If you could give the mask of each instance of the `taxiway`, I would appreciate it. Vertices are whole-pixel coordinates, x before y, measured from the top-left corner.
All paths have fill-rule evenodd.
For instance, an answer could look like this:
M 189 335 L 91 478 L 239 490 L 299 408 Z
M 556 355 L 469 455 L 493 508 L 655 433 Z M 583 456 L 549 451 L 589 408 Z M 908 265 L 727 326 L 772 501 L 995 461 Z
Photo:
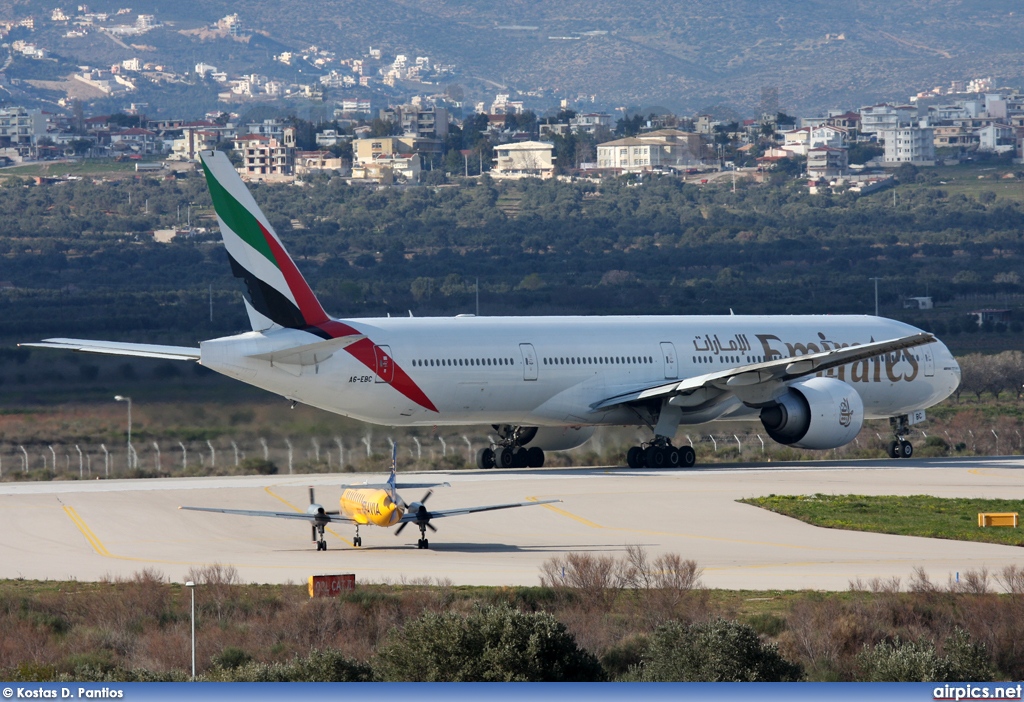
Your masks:
M 0 578 L 82 580 L 127 577 L 148 567 L 181 582 L 193 566 L 234 565 L 244 582 L 301 582 L 316 573 L 355 573 L 358 581 L 399 582 L 446 579 L 455 584 L 536 585 L 544 560 L 572 551 L 619 557 L 627 544 L 641 544 L 652 556 L 673 551 L 700 564 L 705 586 L 717 588 L 847 590 L 851 581 L 909 576 L 918 565 L 939 582 L 956 573 L 986 568 L 993 573 L 1024 560 L 1023 549 L 998 545 L 821 529 L 735 501 L 739 498 L 773 494 L 928 494 L 938 496 L 1024 499 L 1024 458 L 930 459 L 721 466 L 687 470 L 553 469 L 416 474 L 399 473 L 399 482 L 449 481 L 453 487 L 436 489 L 429 506 L 436 509 L 555 497 L 563 503 L 437 520 L 428 551 L 416 549 L 417 529 L 408 528 L 397 538 L 391 530 L 363 527 L 363 548 L 352 548 L 353 528 L 338 524 L 328 530 L 328 552 L 316 552 L 306 523 L 180 511 L 179 504 L 267 510 L 306 509 L 308 485 L 316 486 L 318 502 L 336 510 L 340 484 L 375 477 L 349 474 L 0 483 Z M 419 499 L 421 490 L 402 490 L 405 500 Z

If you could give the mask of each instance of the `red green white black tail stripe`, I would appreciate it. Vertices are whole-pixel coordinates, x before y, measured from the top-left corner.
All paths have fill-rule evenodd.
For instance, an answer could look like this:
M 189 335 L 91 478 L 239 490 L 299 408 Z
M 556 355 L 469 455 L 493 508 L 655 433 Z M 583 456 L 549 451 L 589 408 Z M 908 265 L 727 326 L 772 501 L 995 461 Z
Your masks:
M 303 330 L 324 339 L 359 336 L 360 332 L 349 325 L 330 318 L 301 274 L 226 155 L 218 151 L 203 151 L 200 155 L 225 247 L 235 276 L 245 279 L 249 295 L 247 302 L 254 331 L 263 331 L 273 326 Z M 424 408 L 437 412 L 436 407 L 403 369 L 394 364 L 392 387 Z M 344 347 L 348 352 L 373 371 L 377 367 L 376 353 L 372 340 L 364 338 Z
M 226 249 L 235 275 L 244 279 L 248 287 L 250 305 L 261 315 L 280 327 L 305 328 L 323 324 L 330 320 L 307 283 L 295 266 L 270 224 L 262 213 L 225 154 L 214 151 L 201 153 L 201 159 Z

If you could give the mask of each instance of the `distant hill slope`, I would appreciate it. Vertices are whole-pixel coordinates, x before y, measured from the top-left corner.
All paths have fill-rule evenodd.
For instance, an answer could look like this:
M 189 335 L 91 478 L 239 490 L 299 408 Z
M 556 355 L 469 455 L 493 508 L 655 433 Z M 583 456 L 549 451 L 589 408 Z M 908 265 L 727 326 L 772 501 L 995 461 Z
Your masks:
M 210 58 L 263 71 L 276 44 L 297 49 L 313 43 L 346 56 L 360 56 L 372 45 L 392 54 L 424 55 L 460 67 L 455 81 L 467 86 L 467 98 L 482 99 L 494 93 L 494 84 L 508 84 L 520 90 L 547 89 L 562 97 L 596 93 L 601 104 L 613 106 L 664 106 L 686 112 L 723 104 L 750 115 L 759 108 L 762 87 L 777 87 L 781 109 L 806 113 L 885 100 L 906 100 L 910 92 L 966 78 L 992 76 L 1001 84 L 1017 84 L 1024 71 L 1020 40 L 1024 33 L 1024 8 L 1015 0 L 800 0 L 649 0 L 625 4 L 619 0 L 560 0 L 551 3 L 522 0 L 323 0 L 252 0 L 242 3 L 219 0 L 141 0 L 130 5 L 135 12 L 150 12 L 180 28 L 200 26 L 237 11 L 248 25 L 269 35 L 259 47 L 207 41 L 174 33 L 153 48 L 183 62 Z M 53 0 L 21 0 L 0 3 L 0 18 L 34 14 L 48 19 Z M 95 3 L 90 3 L 92 11 L 114 10 Z M 117 54 L 113 44 L 103 50 L 104 56 Z M 71 41 L 60 49 L 78 52 Z

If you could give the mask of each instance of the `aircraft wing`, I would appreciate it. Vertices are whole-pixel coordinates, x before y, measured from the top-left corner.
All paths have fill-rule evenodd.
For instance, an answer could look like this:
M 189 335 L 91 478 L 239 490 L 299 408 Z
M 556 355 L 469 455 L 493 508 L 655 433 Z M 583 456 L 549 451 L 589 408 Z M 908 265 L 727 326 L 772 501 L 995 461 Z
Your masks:
M 327 523 L 338 522 L 354 523 L 354 521 L 340 515 L 336 512 L 326 512 L 322 514 L 314 514 L 303 512 L 280 512 L 256 510 L 245 510 L 183 506 L 178 507 L 183 510 L 199 511 L 255 517 L 268 517 L 303 520 L 313 523 L 318 521 Z
M 548 500 L 514 503 L 443 510 L 429 510 L 430 519 L 462 515 L 480 512 L 491 511 L 513 508 L 548 504 L 561 502 L 561 500 L 554 499 Z M 404 513 L 399 523 L 413 522 L 417 521 L 418 513 L 414 511 Z
M 60 338 L 53 338 L 34 343 L 23 343 L 18 346 L 41 348 L 52 348 L 82 352 L 127 356 L 157 358 L 171 360 L 200 360 L 200 348 L 130 343 Z
M 394 486 L 396 490 L 403 489 L 423 489 L 439 487 L 451 487 L 451 484 L 447 482 L 439 483 L 398 483 Z M 392 486 L 386 483 L 358 483 L 356 484 L 343 484 L 339 487 L 343 490 L 348 489 L 371 489 L 390 490 Z
M 744 387 L 773 382 L 783 383 L 843 365 L 934 342 L 936 338 L 931 333 L 920 333 L 898 338 L 793 357 L 778 358 L 768 361 L 729 368 L 684 379 L 641 388 L 604 399 L 592 405 L 591 409 L 596 411 L 622 404 L 628 404 L 645 400 L 679 395 L 686 396 L 709 391 L 716 393 L 731 391 Z

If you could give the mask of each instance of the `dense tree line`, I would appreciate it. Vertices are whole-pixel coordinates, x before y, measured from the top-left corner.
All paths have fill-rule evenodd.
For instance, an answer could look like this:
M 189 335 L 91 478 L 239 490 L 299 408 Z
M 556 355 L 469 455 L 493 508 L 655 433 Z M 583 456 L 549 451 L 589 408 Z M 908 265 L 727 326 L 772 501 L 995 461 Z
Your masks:
M 1022 208 L 1017 202 L 945 194 L 940 185 L 901 191 L 897 207 L 888 193 L 859 197 L 849 194 L 809 196 L 800 186 L 738 183 L 737 188 L 693 186 L 673 178 L 611 179 L 598 183 L 473 180 L 458 187 L 364 188 L 324 176 L 311 178 L 305 187 L 252 185 L 252 192 L 330 311 L 344 315 L 396 313 L 441 314 L 469 311 L 478 279 L 483 313 L 724 313 L 869 313 L 874 309 L 870 277 L 880 277 L 884 312 L 944 333 L 974 332 L 962 319 L 922 312 L 904 313 L 896 307 L 901 296 L 930 294 L 939 304 L 972 295 L 1021 295 L 1024 291 L 1018 270 L 1024 247 L 1018 228 Z M 211 285 L 216 302 L 236 301 L 239 288 L 225 264 L 204 182 L 197 175 L 181 180 L 138 179 L 115 182 L 82 181 L 33 187 L 9 180 L 0 190 L 0 280 L 14 287 L 3 292 L 9 331 L 54 331 L 43 323 L 62 318 L 86 328 L 98 323 L 132 331 L 144 316 L 168 331 L 191 330 Z M 155 229 L 184 226 L 191 202 L 191 220 L 212 231 L 158 245 L 149 234 Z M 222 331 L 245 324 L 240 311 L 221 315 Z M 1019 333 L 1020 325 L 991 331 Z

